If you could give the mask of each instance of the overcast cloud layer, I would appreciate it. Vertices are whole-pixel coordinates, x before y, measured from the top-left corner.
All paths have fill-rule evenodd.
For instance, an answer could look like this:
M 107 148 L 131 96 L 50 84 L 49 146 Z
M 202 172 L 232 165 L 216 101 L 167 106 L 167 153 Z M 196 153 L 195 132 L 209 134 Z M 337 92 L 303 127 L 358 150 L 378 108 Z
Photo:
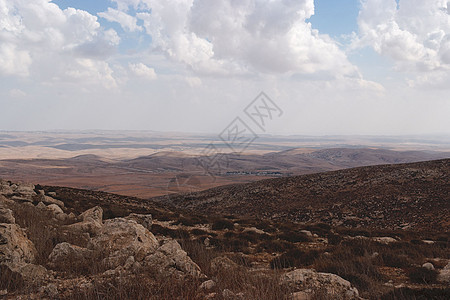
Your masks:
M 361 0 L 356 29 L 338 40 L 314 28 L 310 20 L 315 11 L 313 0 L 237 0 L 112 0 L 106 10 L 90 13 L 79 7 L 62 9 L 55 3 L 45 0 L 0 0 L 0 129 L 8 130 L 53 129 L 144 129 L 151 130 L 220 132 L 261 91 L 265 91 L 286 112 L 281 119 L 271 123 L 270 132 L 277 133 L 323 134 L 395 134 L 450 133 L 450 0 L 400 0 Z

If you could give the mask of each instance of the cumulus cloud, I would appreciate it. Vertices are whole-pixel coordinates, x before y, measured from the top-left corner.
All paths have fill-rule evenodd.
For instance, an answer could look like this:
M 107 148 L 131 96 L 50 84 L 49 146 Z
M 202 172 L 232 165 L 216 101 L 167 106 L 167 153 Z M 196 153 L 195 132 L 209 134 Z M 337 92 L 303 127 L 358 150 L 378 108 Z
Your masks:
M 146 79 L 153 80 L 157 78 L 157 76 L 155 70 L 142 63 L 135 63 L 137 64 L 130 63 L 129 66 L 130 71 L 135 75 Z
M 282 73 L 304 73 L 329 72 L 337 75 L 354 76 L 359 77 L 356 67 L 349 62 L 345 54 L 331 38 L 313 29 L 307 20 L 314 14 L 314 0 L 291 1 L 287 0 L 276 0 L 272 1 L 254 0 L 233 1 L 229 0 L 212 1 L 204 0 L 159 0 L 155 1 L 143 0 L 114 0 L 121 11 L 128 11 L 130 6 L 137 10 L 136 17 L 142 21 L 146 32 L 151 35 L 153 48 L 174 60 L 185 64 L 198 73 L 233 74 L 241 74 L 251 72 Z
M 142 27 L 138 25 L 137 24 L 137 19 L 134 17 L 122 11 L 116 9 L 110 8 L 108 8 L 106 12 L 104 12 L 98 13 L 99 16 L 111 22 L 115 22 L 119 23 L 124 30 L 131 31 L 131 32 L 136 31 L 141 31 Z
M 44 81 L 50 81 L 79 80 L 80 74 L 88 75 L 87 80 L 94 84 L 102 84 L 111 88 L 111 71 L 107 63 L 96 61 L 104 59 L 113 52 L 115 47 L 119 43 L 119 38 L 114 30 L 104 30 L 100 25 L 96 17 L 85 11 L 72 8 L 62 10 L 49 0 L 23 0 L 19 1 L 7 0 L 0 0 L 0 75 L 34 76 Z
M 401 0 L 397 6 L 396 0 L 363 0 L 361 10 L 358 18 L 359 34 L 353 45 L 357 47 L 370 46 L 378 53 L 392 58 L 395 62 L 398 70 L 422 72 L 430 72 L 446 70 L 450 70 L 450 25 L 449 18 L 450 2 L 446 0 L 431 0 L 427 1 L 417 0 Z

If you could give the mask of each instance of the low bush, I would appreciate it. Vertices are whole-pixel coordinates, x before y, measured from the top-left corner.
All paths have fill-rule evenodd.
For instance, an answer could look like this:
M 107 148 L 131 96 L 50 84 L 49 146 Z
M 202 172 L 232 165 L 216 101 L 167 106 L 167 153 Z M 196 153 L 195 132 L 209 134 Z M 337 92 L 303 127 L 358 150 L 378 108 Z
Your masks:
M 303 267 L 312 265 L 319 256 L 319 252 L 317 250 L 303 251 L 299 249 L 292 249 L 273 259 L 270 263 L 271 269 L 278 269 L 294 267 Z
M 409 270 L 408 271 L 408 276 L 411 282 L 415 283 L 428 284 L 436 283 L 438 273 L 436 270 L 432 270 L 422 267 L 416 267 Z
M 234 223 L 228 220 L 224 219 L 218 219 L 213 222 L 212 227 L 213 230 L 221 230 L 226 229 L 233 230 L 234 228 Z

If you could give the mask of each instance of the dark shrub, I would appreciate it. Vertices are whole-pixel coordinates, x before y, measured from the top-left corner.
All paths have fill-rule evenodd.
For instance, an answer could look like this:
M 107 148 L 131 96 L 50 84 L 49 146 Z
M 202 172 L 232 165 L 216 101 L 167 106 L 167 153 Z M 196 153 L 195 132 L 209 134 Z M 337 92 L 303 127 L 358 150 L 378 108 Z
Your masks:
M 408 300 L 412 299 L 419 300 L 445 300 L 450 299 L 450 288 L 446 288 L 440 289 L 442 288 L 428 289 L 418 289 L 402 288 L 400 289 L 396 289 L 380 297 L 380 300 Z
M 422 267 L 415 267 L 417 268 L 413 268 L 408 271 L 408 276 L 411 282 L 416 283 L 422 283 L 428 284 L 435 283 L 437 278 L 438 272 L 435 270 L 430 270 L 426 268 Z
M 228 220 L 222 219 L 221 219 L 214 221 L 214 223 L 212 225 L 212 229 L 215 230 L 221 230 L 226 229 L 233 230 L 234 228 L 234 223 Z
M 292 232 L 285 232 L 278 235 L 277 236 L 278 238 L 292 243 L 303 242 L 310 242 L 311 240 L 312 239 L 305 234 L 300 232 L 290 231 Z
M 381 256 L 382 264 L 386 266 L 400 268 L 405 268 L 410 266 L 411 262 L 406 255 L 398 255 L 394 253 L 388 252 L 386 253 L 381 253 Z
M 271 269 L 276 269 L 294 267 L 299 267 L 308 266 L 314 263 L 315 259 L 319 257 L 319 252 L 316 250 L 307 251 L 307 252 L 297 249 L 291 249 L 285 253 L 273 259 L 270 263 Z
M 266 241 L 262 241 L 258 246 L 258 251 L 265 251 L 270 253 L 277 252 L 282 252 L 286 251 L 290 249 L 294 249 L 295 245 L 291 243 L 281 240 L 270 240 Z
M 206 231 L 201 229 L 195 228 L 191 230 L 190 233 L 197 236 L 207 235 L 209 233 Z

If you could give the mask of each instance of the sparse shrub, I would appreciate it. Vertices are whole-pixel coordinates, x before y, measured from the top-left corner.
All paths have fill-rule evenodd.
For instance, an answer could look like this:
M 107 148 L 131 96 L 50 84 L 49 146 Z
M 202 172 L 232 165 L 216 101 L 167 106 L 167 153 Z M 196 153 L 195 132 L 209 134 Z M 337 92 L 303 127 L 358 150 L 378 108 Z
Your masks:
M 337 234 L 329 234 L 327 238 L 328 239 L 328 243 L 331 245 L 337 245 L 343 240 L 341 236 Z
M 214 221 L 212 225 L 212 229 L 215 230 L 221 230 L 226 229 L 233 230 L 234 228 L 234 223 L 228 220 L 224 219 L 219 219 L 215 221 Z
M 282 252 L 295 248 L 295 245 L 289 242 L 282 240 L 270 240 L 266 241 L 261 241 L 256 250 L 260 252 L 265 251 L 270 253 L 277 252 Z
M 292 232 L 285 232 L 277 235 L 278 238 L 292 243 L 303 242 L 311 242 L 311 238 L 306 235 L 306 234 L 299 232 L 294 232 L 290 231 Z
M 316 223 L 318 224 L 313 224 L 305 226 L 305 229 L 319 235 L 320 236 L 324 236 L 328 234 L 331 230 L 331 226 L 325 223 Z
M 209 233 L 206 231 L 201 229 L 195 228 L 191 230 L 190 233 L 197 236 L 207 235 Z
M 314 263 L 315 259 L 319 258 L 319 252 L 316 250 L 307 251 L 307 252 L 297 249 L 291 249 L 285 253 L 273 259 L 270 263 L 271 269 L 276 269 L 294 267 L 299 267 L 308 266 Z
M 435 270 L 431 270 L 426 268 L 421 267 L 417 267 L 410 269 L 408 272 L 408 276 L 412 283 L 422 283 L 428 284 L 435 283 L 437 278 L 438 272 Z
M 450 299 L 450 288 L 417 289 L 405 288 L 401 288 L 399 289 L 395 289 L 388 293 L 381 296 L 379 300 L 409 300 L 413 299 L 420 300 L 446 300 Z
M 396 253 L 388 252 L 386 253 L 382 253 L 380 254 L 380 258 L 382 261 L 381 265 L 392 267 L 401 268 L 405 268 L 410 266 L 411 265 L 411 261 L 410 260 L 407 256 L 403 255 L 397 255 Z

